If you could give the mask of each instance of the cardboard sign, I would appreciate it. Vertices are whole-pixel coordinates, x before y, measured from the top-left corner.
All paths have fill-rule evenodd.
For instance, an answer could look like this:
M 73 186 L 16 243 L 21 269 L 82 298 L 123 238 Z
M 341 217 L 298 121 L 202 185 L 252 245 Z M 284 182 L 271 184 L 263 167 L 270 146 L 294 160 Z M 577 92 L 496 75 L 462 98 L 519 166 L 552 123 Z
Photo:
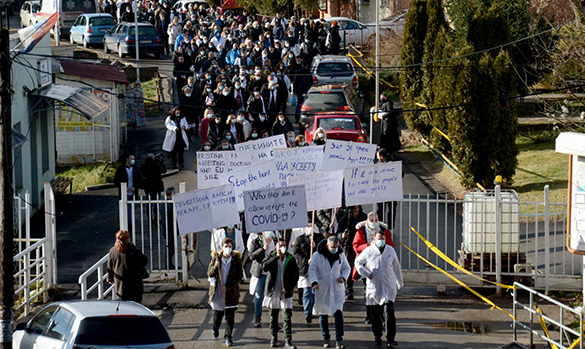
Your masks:
M 307 209 L 310 211 L 322 209 L 329 209 L 339 207 L 341 207 L 342 201 L 342 191 L 344 171 L 342 170 L 338 170 L 336 171 L 330 171 L 311 174 L 295 175 L 288 178 L 288 185 L 291 186 L 304 185 L 307 203 Z
M 237 207 L 239 211 L 244 211 L 243 192 L 249 190 L 254 190 L 280 187 L 281 185 L 280 181 L 278 181 L 278 176 L 274 160 L 266 162 L 226 174 L 220 176 L 220 183 L 233 185 L 235 190 Z
M 324 146 L 313 146 L 311 147 L 303 147 L 280 149 L 274 149 L 273 152 L 279 179 L 282 182 L 280 186 L 286 186 L 288 177 L 298 174 L 313 173 L 320 170 L 323 158 Z
M 302 186 L 295 186 L 291 187 L 259 190 L 244 191 L 244 201 L 247 233 L 256 233 L 265 231 L 282 230 L 308 226 L 307 208 L 305 196 L 305 188 Z
M 345 185 L 345 204 L 348 206 L 378 203 L 378 202 L 399 201 L 403 199 L 402 172 L 402 161 L 397 162 L 379 163 L 375 165 L 344 169 Z
M 376 153 L 376 144 L 359 143 L 335 140 L 328 140 L 325 149 L 322 166 L 322 171 L 330 171 L 365 165 L 369 165 L 373 164 Z
M 173 202 L 179 228 L 180 235 L 203 231 L 232 224 L 239 224 L 240 220 L 237 207 L 234 187 L 230 184 L 221 186 L 178 194 L 173 195 Z
M 284 133 L 280 135 L 264 138 L 258 140 L 241 143 L 236 144 L 234 148 L 236 151 L 243 152 L 247 152 L 251 154 L 257 158 L 261 161 L 269 160 L 269 159 L 273 158 L 273 149 L 280 148 L 286 148 L 287 146 Z
M 197 151 L 197 188 L 207 188 L 217 186 L 221 184 L 219 179 L 220 175 L 233 172 L 243 168 L 252 166 L 255 160 L 256 160 L 251 152 L 226 151 Z

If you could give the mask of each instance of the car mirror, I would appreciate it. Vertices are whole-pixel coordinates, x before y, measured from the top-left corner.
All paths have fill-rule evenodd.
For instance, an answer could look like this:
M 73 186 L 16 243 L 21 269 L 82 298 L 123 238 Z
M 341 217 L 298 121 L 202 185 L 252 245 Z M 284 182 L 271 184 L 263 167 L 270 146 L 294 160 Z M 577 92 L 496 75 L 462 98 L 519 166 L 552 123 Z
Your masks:
M 21 323 L 17 323 L 15 327 L 15 331 L 23 331 L 27 329 L 27 323 L 23 322 L 19 322 Z

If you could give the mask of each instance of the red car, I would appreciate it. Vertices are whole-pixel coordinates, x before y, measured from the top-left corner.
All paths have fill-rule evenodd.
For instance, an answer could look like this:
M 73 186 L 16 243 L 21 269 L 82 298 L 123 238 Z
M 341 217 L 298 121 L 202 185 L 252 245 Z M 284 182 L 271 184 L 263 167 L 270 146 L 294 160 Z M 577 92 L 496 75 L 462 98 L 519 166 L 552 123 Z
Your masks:
M 368 143 L 368 136 L 358 117 L 354 112 L 348 111 L 330 111 L 328 112 L 318 112 L 313 115 L 305 132 L 305 139 L 307 143 L 312 143 L 315 131 L 320 127 L 324 129 L 326 133 L 327 139 L 332 139 L 366 143 Z

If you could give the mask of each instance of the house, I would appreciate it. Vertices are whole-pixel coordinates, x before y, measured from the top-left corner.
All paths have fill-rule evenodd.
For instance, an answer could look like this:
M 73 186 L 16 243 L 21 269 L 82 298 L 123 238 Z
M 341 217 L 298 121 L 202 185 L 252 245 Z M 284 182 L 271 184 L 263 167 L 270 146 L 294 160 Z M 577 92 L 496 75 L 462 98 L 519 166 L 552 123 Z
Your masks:
M 347 17 L 356 20 L 365 24 L 376 22 L 376 6 L 380 5 L 380 20 L 384 20 L 407 10 L 411 0 L 335 0 L 331 1 L 327 0 L 319 0 L 318 5 L 320 18 L 340 17 Z

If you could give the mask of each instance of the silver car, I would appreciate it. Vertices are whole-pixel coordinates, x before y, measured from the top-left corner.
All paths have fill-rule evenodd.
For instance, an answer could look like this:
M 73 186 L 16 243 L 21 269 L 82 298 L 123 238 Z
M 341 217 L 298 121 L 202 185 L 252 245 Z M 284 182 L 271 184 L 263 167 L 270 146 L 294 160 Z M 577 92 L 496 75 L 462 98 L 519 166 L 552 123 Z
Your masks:
M 61 349 L 69 348 L 84 349 L 114 348 L 171 349 L 175 348 L 165 328 L 157 316 L 147 308 L 137 303 L 128 301 L 80 301 L 76 302 L 59 302 L 48 305 L 27 323 L 18 323 L 13 336 L 13 348 L 28 349 L 38 348 Z
M 351 60 L 349 57 L 341 55 L 318 55 L 314 57 L 311 67 L 311 73 L 313 77 L 313 85 L 338 84 L 347 84 L 352 86 L 356 89 L 358 89 L 358 77 L 356 73 Z

